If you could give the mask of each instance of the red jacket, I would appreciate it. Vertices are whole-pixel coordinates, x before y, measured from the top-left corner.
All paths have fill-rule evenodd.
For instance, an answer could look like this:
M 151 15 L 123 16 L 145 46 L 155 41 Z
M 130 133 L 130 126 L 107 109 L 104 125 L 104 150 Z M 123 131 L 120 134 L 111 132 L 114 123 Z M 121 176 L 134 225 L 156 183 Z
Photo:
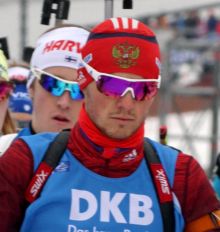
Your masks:
M 26 206 L 26 202 L 24 197 L 24 193 L 33 175 L 33 161 L 31 152 L 26 144 L 22 140 L 18 139 L 6 152 L 0 159 L 0 232 L 10 232 L 17 231 L 20 226 Z M 183 154 L 179 154 L 176 165 L 175 176 L 173 190 L 179 200 L 186 223 L 188 223 L 212 211 L 220 208 L 220 205 L 216 198 L 213 190 L 209 182 L 209 181 L 201 167 L 193 157 Z M 96 166 L 96 159 L 92 165 L 88 161 L 88 155 L 84 154 L 80 154 L 77 158 L 86 166 L 90 166 L 92 170 L 102 175 L 106 175 L 106 168 L 100 168 Z M 130 174 L 131 170 L 129 169 L 120 173 L 120 168 L 118 168 L 118 176 L 126 176 Z M 74 153 L 71 134 L 68 144 L 68 149 Z M 113 172 L 111 172 L 111 164 L 108 168 L 108 176 L 112 176 Z M 114 172 L 117 165 L 117 162 L 114 162 Z M 201 201 L 206 203 L 201 204 Z

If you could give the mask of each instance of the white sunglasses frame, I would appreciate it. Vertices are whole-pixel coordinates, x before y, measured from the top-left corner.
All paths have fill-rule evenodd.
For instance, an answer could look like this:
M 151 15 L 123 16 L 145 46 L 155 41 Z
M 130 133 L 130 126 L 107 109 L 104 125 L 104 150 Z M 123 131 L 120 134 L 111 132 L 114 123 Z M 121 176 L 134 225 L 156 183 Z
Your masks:
M 110 74 L 100 72 L 96 70 L 83 60 L 81 62 L 83 67 L 84 67 L 92 78 L 96 81 L 98 81 L 101 77 L 99 76 L 103 75 L 108 76 L 113 78 L 118 79 L 124 80 L 130 82 L 155 82 L 157 83 L 157 87 L 159 90 L 161 82 L 161 77 L 159 74 L 158 79 L 135 79 L 127 78 Z M 130 92 L 131 94 L 133 99 L 135 99 L 135 94 L 133 88 L 129 87 L 124 90 L 124 91 L 121 95 L 121 97 L 125 96 L 127 92 L 131 91 Z
M 51 77 L 60 81 L 67 84 L 73 84 L 78 85 L 79 88 L 79 83 L 75 81 L 73 81 L 65 80 L 54 75 L 50 73 L 49 73 L 37 68 L 33 68 L 33 67 L 30 69 L 33 76 L 34 75 L 39 81 L 41 78 L 39 74 L 39 73 L 41 74 L 45 74 L 51 76 Z M 68 91 L 71 92 L 71 90 L 69 86 L 66 86 L 64 91 Z M 78 99 L 73 99 L 76 100 Z
M 79 86 L 79 83 L 75 81 L 73 81 L 65 80 L 61 78 L 50 73 L 44 71 L 38 68 L 33 68 L 32 66 L 31 70 L 32 74 L 39 80 L 41 79 L 40 75 L 37 73 L 45 74 L 50 76 L 53 77 L 53 78 L 65 83 L 70 84 L 78 84 Z
M 92 78 L 96 81 L 98 81 L 99 80 L 101 75 L 109 76 L 110 77 L 123 80 L 131 82 L 156 82 L 157 84 L 157 88 L 160 88 L 161 80 L 161 75 L 158 76 L 158 79 L 135 79 L 127 78 L 106 73 L 103 73 L 96 70 L 83 60 L 81 62 L 83 67 L 85 68 Z

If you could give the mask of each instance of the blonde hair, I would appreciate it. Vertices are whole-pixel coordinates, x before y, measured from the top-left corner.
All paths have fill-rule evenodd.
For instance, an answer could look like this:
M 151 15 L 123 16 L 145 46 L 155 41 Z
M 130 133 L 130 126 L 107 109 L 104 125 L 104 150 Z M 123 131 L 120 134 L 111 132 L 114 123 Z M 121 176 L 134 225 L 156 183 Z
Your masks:
M 3 124 L 2 130 L 2 134 L 4 135 L 7 134 L 14 133 L 16 132 L 16 128 L 14 123 L 11 117 L 9 110 L 7 110 Z
M 16 128 L 14 123 L 10 115 L 10 113 L 8 109 L 7 109 L 3 124 L 1 132 L 4 136 L 4 134 L 14 133 L 16 132 Z M 6 58 L 2 50 L 0 49 L 0 81 L 4 81 L 9 82 L 8 71 L 8 63 Z
M 19 61 L 11 60 L 12 61 L 8 62 L 9 64 L 9 68 L 16 67 L 18 66 L 21 67 L 29 69 L 29 64 L 23 61 Z

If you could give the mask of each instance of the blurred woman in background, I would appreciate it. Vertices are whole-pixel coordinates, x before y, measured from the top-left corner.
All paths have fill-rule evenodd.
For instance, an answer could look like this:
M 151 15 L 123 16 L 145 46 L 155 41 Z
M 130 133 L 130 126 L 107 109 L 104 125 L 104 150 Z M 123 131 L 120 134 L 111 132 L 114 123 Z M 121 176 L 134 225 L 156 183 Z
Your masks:
M 10 80 L 14 85 L 14 89 L 9 99 L 9 107 L 11 114 L 11 116 L 18 129 L 19 130 L 25 127 L 28 127 L 29 122 L 31 121 L 32 107 L 32 101 L 30 97 L 26 86 L 28 77 L 30 72 L 29 65 L 21 62 L 15 62 L 9 66 L 8 71 L 8 75 Z
M 8 67 L 7 60 L 2 50 L 0 50 L 0 135 L 11 134 L 9 133 L 14 133 L 16 132 L 16 128 L 10 115 L 9 109 L 8 111 L 9 97 L 10 95 L 13 90 L 13 84 L 9 81 L 8 72 Z

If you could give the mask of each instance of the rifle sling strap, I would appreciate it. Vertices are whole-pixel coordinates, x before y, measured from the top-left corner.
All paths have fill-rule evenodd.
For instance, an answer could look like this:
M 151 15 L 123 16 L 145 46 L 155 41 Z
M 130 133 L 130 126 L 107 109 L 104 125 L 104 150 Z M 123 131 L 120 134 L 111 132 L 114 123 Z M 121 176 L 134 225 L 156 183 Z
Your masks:
M 160 207 L 163 224 L 164 228 L 163 232 L 174 232 L 175 230 L 175 223 L 174 208 L 173 204 L 172 193 L 168 180 L 166 173 L 162 165 L 161 166 L 161 162 L 157 153 L 149 142 L 145 140 L 144 143 L 144 156 L 152 178 L 157 195 L 158 200 Z M 158 177 L 158 173 L 162 174 L 163 179 L 163 183 L 160 182 Z M 165 194 L 162 188 L 165 180 L 167 184 L 165 191 L 166 190 Z
M 30 203 L 31 203 L 38 198 L 47 180 L 51 174 L 52 172 L 57 166 L 63 154 L 66 149 L 69 136 L 70 132 L 69 130 L 62 130 L 64 131 L 60 132 L 50 144 L 42 160 L 34 174 L 26 190 L 25 195 L 26 200 Z

